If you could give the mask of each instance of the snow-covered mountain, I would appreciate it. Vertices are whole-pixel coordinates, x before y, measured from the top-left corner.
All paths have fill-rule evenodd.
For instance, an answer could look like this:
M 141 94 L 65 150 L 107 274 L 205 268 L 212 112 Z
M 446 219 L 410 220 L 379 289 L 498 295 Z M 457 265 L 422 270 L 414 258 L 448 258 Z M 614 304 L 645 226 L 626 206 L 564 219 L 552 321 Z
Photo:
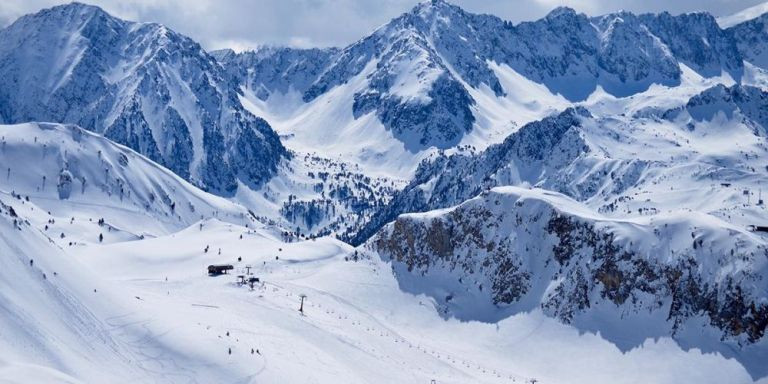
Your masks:
M 99 234 L 104 242 L 126 241 L 172 233 L 206 218 L 214 217 L 241 225 L 256 224 L 256 218 L 245 208 L 223 198 L 203 192 L 171 172 L 132 150 L 117 144 L 103 137 L 76 126 L 47 123 L 26 123 L 17 125 L 0 125 L 0 162 L 3 166 L 0 182 L 0 194 L 22 202 L 31 202 L 52 215 L 53 222 L 45 223 L 46 233 L 64 245 L 80 242 L 99 242 Z
M 631 348 L 652 335 L 670 334 L 682 345 L 733 355 L 760 377 L 766 374 L 759 361 L 765 357 L 765 285 L 766 236 L 748 231 L 751 225 L 765 225 L 766 209 L 762 196 L 768 174 L 764 159 L 768 153 L 768 91 L 753 87 L 717 85 L 690 98 L 680 107 L 666 110 L 655 107 L 628 108 L 621 116 L 599 117 L 581 106 L 527 125 L 484 152 L 440 155 L 421 164 L 415 178 L 353 238 L 389 260 L 403 290 L 427 294 L 440 301 L 444 316 L 470 320 L 493 321 L 534 308 L 582 329 L 601 332 L 623 348 Z M 611 334 L 635 322 L 645 325 L 629 334 Z
M 768 240 L 764 190 L 768 181 L 768 28 L 759 7 L 726 20 L 705 13 L 613 14 L 594 17 L 559 7 L 540 20 L 513 24 L 492 15 L 473 14 L 442 0 L 427 0 L 347 47 L 318 49 L 268 47 L 237 53 L 229 49 L 207 53 L 197 43 L 160 25 L 122 21 L 90 5 L 71 3 L 23 17 L 0 32 L 0 181 L 0 326 L 0 366 L 0 378 L 100 382 L 412 382 L 463 383 L 554 382 L 747 382 L 767 380 Z M 206 276 L 207 265 L 232 264 L 232 276 Z M 235 282 L 242 277 L 259 277 L 252 287 Z
M 98 7 L 76 3 L 71 3 L 24 16 L 0 32 L 0 115 L 5 123 L 47 121 L 76 124 L 134 149 L 202 188 L 224 195 L 232 195 L 240 182 L 252 187 L 260 186 L 274 174 L 278 163 L 288 155 L 268 123 L 245 110 L 239 102 L 237 86 L 230 82 L 217 62 L 195 42 L 158 24 L 126 22 L 109 15 Z
M 585 108 L 567 110 L 560 114 L 527 124 L 500 144 L 492 146 L 478 155 L 473 152 L 448 155 L 442 154 L 421 163 L 414 177 L 405 188 L 397 193 L 389 204 L 377 213 L 357 235 L 351 240 L 353 244 L 360 244 L 374 234 L 381 226 L 396 219 L 399 214 L 410 212 L 419 212 L 452 206 L 477 195 L 487 188 L 499 184 L 492 176 L 499 175 L 508 183 L 535 183 L 537 175 L 548 174 L 562 168 L 586 150 L 585 144 L 576 130 L 581 124 L 580 116 L 590 116 Z M 506 167 L 525 167 L 525 171 L 512 171 L 500 172 Z
M 433 146 L 444 149 L 454 147 L 487 119 L 483 106 L 477 105 L 480 91 L 488 90 L 496 100 L 519 93 L 513 85 L 505 84 L 498 66 L 508 67 L 524 78 L 572 101 L 583 101 L 599 87 L 614 96 L 627 96 L 647 90 L 653 84 L 679 86 L 682 64 L 704 77 L 719 76 L 725 72 L 738 81 L 743 73 L 742 57 L 730 33 L 720 28 L 711 14 L 698 13 L 673 16 L 667 13 L 636 15 L 626 12 L 591 18 L 567 8 L 558 8 L 541 20 L 514 25 L 494 16 L 472 14 L 441 0 L 424 2 L 364 38 L 341 50 L 264 50 L 236 55 L 220 55 L 225 66 L 262 99 L 291 89 L 302 94 L 303 101 L 309 103 L 336 88 L 349 84 L 360 84 L 344 92 L 353 92 L 352 112 L 355 121 L 370 113 L 410 152 L 418 152 Z M 314 58 L 308 71 L 296 72 L 293 68 L 306 66 L 309 58 Z M 263 65 L 268 62 L 278 64 L 265 71 Z M 294 58 L 290 65 L 283 61 L 290 56 Z
M 600 332 L 625 351 L 636 347 L 649 337 L 671 334 L 689 348 L 711 349 L 739 359 L 759 377 L 768 373 L 761 360 L 766 354 L 765 328 L 768 323 L 768 306 L 765 301 L 768 266 L 768 243 L 765 236 L 757 235 L 712 216 L 680 210 L 670 213 L 620 220 L 608 218 L 565 196 L 544 190 L 500 186 L 450 209 L 401 216 L 378 233 L 367 245 L 392 262 L 392 269 L 402 289 L 415 294 L 428 294 L 439 303 L 440 312 L 447 317 L 495 322 L 510 315 L 539 308 L 545 313 L 587 331 Z
M 699 210 L 703 209 L 724 210 L 740 187 L 748 189 L 750 196 L 761 190 L 761 182 L 768 171 L 759 159 L 766 155 L 768 92 L 754 87 L 717 85 L 692 97 L 680 107 L 666 110 L 655 107 L 641 107 L 620 116 L 595 117 L 584 107 L 577 107 L 526 125 L 500 143 L 478 153 L 441 154 L 423 162 L 408 186 L 394 196 L 390 204 L 378 212 L 352 241 L 359 244 L 372 235 L 376 229 L 393 220 L 401 213 L 426 211 L 456 205 L 494 186 L 527 184 L 557 191 L 589 204 L 595 209 L 616 211 L 616 202 L 634 200 L 638 194 L 649 194 L 648 200 L 660 204 L 653 211 L 663 209 L 665 198 L 658 196 L 658 188 L 663 185 L 670 190 L 696 184 L 709 188 L 716 183 L 735 184 L 739 186 L 721 198 L 721 205 L 694 200 L 686 201 L 684 206 Z M 713 146 L 713 138 L 720 137 L 730 144 Z M 696 175 L 686 175 L 682 169 L 696 169 Z M 621 214 L 632 213 L 619 208 Z
M 212 220 L 156 239 L 58 248 L 45 237 L 40 219 L 49 215 L 33 203 L 0 197 L 0 265 L 0 325 L 0 376 L 9 383 L 169 382 L 260 382 L 303 383 L 309 381 L 347 383 L 435 382 L 457 384 L 470 382 L 490 384 L 527 381 L 589 383 L 633 383 L 638 379 L 671 384 L 685 377 L 708 383 L 752 381 L 740 363 L 719 354 L 689 352 L 662 338 L 631 350 L 621 350 L 598 334 L 577 331 L 534 310 L 490 324 L 442 319 L 436 311 L 443 305 L 429 297 L 401 291 L 386 262 L 329 238 L 286 244 L 263 228 L 248 228 Z M 246 274 L 246 264 L 261 282 L 252 289 L 234 283 L 236 276 L 205 276 L 205 265 L 231 262 L 239 273 Z M 303 316 L 297 310 L 301 294 L 306 295 Z M 206 246 L 223 252 L 203 252 Z
M 728 87 L 717 85 L 693 97 L 683 106 L 668 111 L 663 115 L 669 119 L 675 119 L 683 112 L 687 113 L 688 117 L 695 121 L 711 121 L 721 114 L 727 119 L 739 119 L 748 126 L 753 127 L 756 136 L 768 137 L 768 91 L 756 87 L 739 85 Z M 693 127 L 691 124 L 686 126 Z
M 736 41 L 741 52 L 745 60 L 755 65 L 764 69 L 768 69 L 768 5 L 764 4 L 765 11 L 756 17 L 730 27 L 728 30 Z

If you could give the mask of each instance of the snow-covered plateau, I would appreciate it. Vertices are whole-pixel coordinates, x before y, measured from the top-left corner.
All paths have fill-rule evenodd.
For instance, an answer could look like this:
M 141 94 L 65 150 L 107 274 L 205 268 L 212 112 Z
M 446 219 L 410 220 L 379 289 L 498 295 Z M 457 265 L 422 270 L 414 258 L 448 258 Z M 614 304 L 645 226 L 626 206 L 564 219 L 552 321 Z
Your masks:
M 251 51 L 211 50 L 161 24 L 125 21 L 95 6 L 73 2 L 27 15 L 0 29 L 0 383 L 768 383 L 768 7 L 765 3 L 719 19 L 707 13 L 610 14 L 592 17 L 561 6 L 539 20 L 515 24 L 492 15 L 470 13 L 443 0 L 427 0 L 347 46 L 335 48 L 260 47 Z

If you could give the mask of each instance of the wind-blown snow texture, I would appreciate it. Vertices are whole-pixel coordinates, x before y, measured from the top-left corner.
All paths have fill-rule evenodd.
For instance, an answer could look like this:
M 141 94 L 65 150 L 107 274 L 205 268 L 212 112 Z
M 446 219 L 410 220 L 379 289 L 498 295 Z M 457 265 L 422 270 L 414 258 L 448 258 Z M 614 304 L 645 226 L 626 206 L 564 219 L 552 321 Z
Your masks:
M 261 185 L 275 173 L 277 163 L 288 154 L 267 122 L 253 116 L 243 108 L 238 99 L 236 85 L 228 81 L 218 63 L 195 42 L 160 25 L 128 22 L 113 17 L 94 6 L 72 3 L 23 17 L 0 32 L 0 115 L 5 123 L 48 121 L 76 124 L 134 149 L 205 189 L 224 195 L 232 195 L 237 187 L 237 180 L 254 187 Z

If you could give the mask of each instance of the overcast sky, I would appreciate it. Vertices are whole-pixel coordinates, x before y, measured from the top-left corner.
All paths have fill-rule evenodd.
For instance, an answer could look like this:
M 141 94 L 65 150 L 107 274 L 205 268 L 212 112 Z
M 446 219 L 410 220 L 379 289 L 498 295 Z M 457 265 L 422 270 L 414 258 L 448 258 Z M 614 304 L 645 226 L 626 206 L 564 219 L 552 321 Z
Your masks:
M 239 50 L 265 44 L 306 47 L 315 46 L 343 46 L 364 36 L 374 29 L 414 6 L 419 0 L 88 0 L 83 2 L 98 5 L 114 15 L 130 20 L 162 23 L 197 40 L 207 49 L 232 48 Z M 514 22 L 537 19 L 558 5 L 566 5 L 589 15 L 598 15 L 623 9 L 635 12 L 658 12 L 666 10 L 674 14 L 693 11 L 708 11 L 717 16 L 728 15 L 766 1 L 762 0 L 452 0 L 456 4 L 474 13 L 490 13 Z M 0 27 L 4 27 L 20 16 L 52 5 L 69 2 L 57 0 L 0 0 Z

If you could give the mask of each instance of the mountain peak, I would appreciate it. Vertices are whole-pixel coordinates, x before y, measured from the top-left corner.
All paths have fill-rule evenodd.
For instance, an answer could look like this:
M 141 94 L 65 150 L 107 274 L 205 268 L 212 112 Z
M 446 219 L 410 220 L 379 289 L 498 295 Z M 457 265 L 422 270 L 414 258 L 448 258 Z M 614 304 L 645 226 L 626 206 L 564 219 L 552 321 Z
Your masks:
M 93 5 L 75 1 L 72 2 L 55 6 L 50 8 L 51 10 L 72 9 L 92 11 L 94 12 L 99 11 L 104 12 L 100 7 Z
M 437 8 L 446 6 L 450 6 L 450 5 L 447 1 L 443 0 L 424 0 L 417 5 L 416 8 L 424 9 L 427 8 L 433 8 L 437 7 Z
M 123 20 L 113 17 L 101 8 L 97 6 L 76 2 L 59 5 L 49 8 L 40 10 L 36 13 L 26 15 L 21 17 L 12 24 L 8 29 L 15 25 L 19 29 L 27 29 L 36 30 L 48 28 L 53 28 L 71 32 L 81 30 L 81 34 L 88 32 L 82 31 L 86 25 L 90 25 L 90 31 L 95 31 L 100 30 L 104 27 L 111 29 L 118 29 L 127 23 Z M 96 36 L 101 33 L 95 32 Z
M 455 5 L 449 3 L 443 0 L 427 0 L 420 3 L 414 7 L 410 14 L 426 20 L 436 17 L 446 17 L 450 18 L 450 15 L 463 12 L 461 8 Z
M 576 16 L 577 12 L 572 8 L 565 6 L 559 6 L 548 13 L 545 17 L 547 19 L 553 19 L 561 17 L 569 17 Z
M 52 15 L 63 16 L 67 15 L 71 16 L 78 15 L 82 16 L 87 15 L 103 15 L 111 17 L 108 13 L 98 6 L 77 2 L 70 2 L 70 3 L 59 5 L 46 9 L 44 9 L 32 16 L 45 15 Z

